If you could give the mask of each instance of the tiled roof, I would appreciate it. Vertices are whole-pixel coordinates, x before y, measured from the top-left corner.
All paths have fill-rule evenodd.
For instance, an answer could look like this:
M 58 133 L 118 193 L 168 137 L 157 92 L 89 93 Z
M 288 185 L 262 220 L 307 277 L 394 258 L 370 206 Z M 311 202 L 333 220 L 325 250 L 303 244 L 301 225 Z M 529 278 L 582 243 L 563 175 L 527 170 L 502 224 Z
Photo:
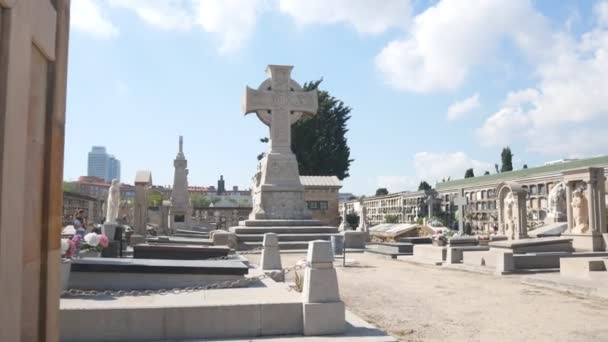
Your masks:
M 448 189 L 498 183 L 505 181 L 529 178 L 543 175 L 552 174 L 574 169 L 589 167 L 608 167 L 608 156 L 602 156 L 593 158 L 577 160 L 573 161 L 535 167 L 494 174 L 437 183 L 435 188 L 439 191 Z
M 316 187 L 342 187 L 341 181 L 335 176 L 300 176 L 300 180 L 303 186 Z

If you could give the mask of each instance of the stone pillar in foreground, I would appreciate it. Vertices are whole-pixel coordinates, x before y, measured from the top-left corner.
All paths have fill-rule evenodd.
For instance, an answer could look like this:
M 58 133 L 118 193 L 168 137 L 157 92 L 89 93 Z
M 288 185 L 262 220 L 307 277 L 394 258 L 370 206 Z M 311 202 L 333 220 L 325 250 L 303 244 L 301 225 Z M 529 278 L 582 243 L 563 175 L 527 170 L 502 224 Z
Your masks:
M 130 240 L 130 245 L 145 243 L 147 234 L 148 208 L 148 191 L 152 184 L 152 179 L 151 172 L 143 170 L 144 171 L 137 171 L 134 184 L 135 184 L 135 196 L 134 219 L 134 224 L 133 226 L 134 232 Z
M 261 268 L 269 277 L 278 282 L 284 282 L 284 273 L 282 269 L 282 266 L 278 241 L 278 236 L 274 233 L 265 233 L 263 241 L 263 250 L 261 255 L 260 266 Z
M 345 318 L 345 308 L 344 304 L 340 299 L 336 271 L 333 266 L 333 255 L 330 242 L 326 241 L 311 241 L 309 244 L 307 258 L 308 266 L 305 272 L 303 290 L 303 333 L 308 336 L 312 336 L 343 333 L 346 327 Z

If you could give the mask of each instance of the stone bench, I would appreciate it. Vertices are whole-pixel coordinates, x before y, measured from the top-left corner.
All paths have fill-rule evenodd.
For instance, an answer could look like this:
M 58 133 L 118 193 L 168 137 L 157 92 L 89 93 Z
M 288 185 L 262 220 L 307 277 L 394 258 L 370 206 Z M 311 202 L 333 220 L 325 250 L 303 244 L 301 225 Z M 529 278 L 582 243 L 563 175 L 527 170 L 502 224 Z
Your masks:
M 398 256 L 403 255 L 412 255 L 414 247 L 414 245 L 410 243 L 398 242 L 385 242 L 381 243 L 375 243 L 366 250 L 366 252 L 384 255 L 389 256 L 394 259 Z
M 138 259 L 161 259 L 184 260 L 202 260 L 214 258 L 224 257 L 228 255 L 230 251 L 230 247 L 220 246 L 202 246 L 186 245 L 164 244 L 141 244 L 133 246 L 133 258 Z

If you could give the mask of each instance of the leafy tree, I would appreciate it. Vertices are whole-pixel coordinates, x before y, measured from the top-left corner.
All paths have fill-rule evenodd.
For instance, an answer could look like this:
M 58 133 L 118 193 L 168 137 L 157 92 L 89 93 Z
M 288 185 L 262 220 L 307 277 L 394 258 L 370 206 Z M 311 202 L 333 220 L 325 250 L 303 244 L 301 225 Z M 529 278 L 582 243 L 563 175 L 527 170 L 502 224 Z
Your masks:
M 151 207 L 158 207 L 162 204 L 163 198 L 163 196 L 161 192 L 153 189 L 148 192 L 148 206 Z
M 300 175 L 336 175 L 341 181 L 349 176 L 348 171 L 353 160 L 350 157 L 350 149 L 347 144 L 346 135 L 347 131 L 346 125 L 350 117 L 351 108 L 347 106 L 340 100 L 330 95 L 327 91 L 318 89 L 322 79 L 315 81 L 304 83 L 303 91 L 318 90 L 318 110 L 316 115 L 303 117 L 291 127 L 292 140 L 291 147 L 298 160 L 299 171 Z M 268 138 L 262 138 L 261 142 L 268 142 Z M 263 153 L 257 159 L 263 158 Z
M 501 160 L 502 164 L 501 168 L 501 172 L 508 172 L 513 170 L 512 159 L 513 155 L 511 151 L 509 146 L 508 146 L 504 148 L 503 149 L 501 153 Z
M 470 169 L 467 169 L 465 173 L 464 178 L 471 178 L 475 177 L 473 168 L 468 168 Z
M 385 215 L 384 218 L 384 222 L 387 223 L 398 223 L 399 219 L 400 218 L 396 215 Z
M 387 189 L 388 188 L 378 188 L 376 191 L 375 196 L 381 196 L 388 195 L 389 193 Z
M 486 170 L 484 173 L 484 177 L 486 175 L 490 175 L 490 172 Z
M 427 191 L 432 189 L 432 186 L 427 183 L 428 182 L 424 181 L 425 180 L 421 181 L 418 187 L 418 191 Z
M 208 197 L 198 193 L 195 193 L 190 195 L 190 200 L 193 207 L 198 208 L 204 208 L 208 207 L 211 203 L 211 201 Z
M 77 192 L 78 189 L 77 184 L 78 183 L 74 182 L 63 181 L 63 191 L 66 192 Z
M 346 224 L 352 228 L 356 228 L 359 225 L 360 219 L 359 215 L 355 213 L 350 213 L 346 215 Z
M 523 167 L 523 169 L 528 169 L 528 168 L 527 164 L 524 164 Z
M 500 171 L 498 166 L 499 165 L 495 163 L 495 169 L 497 174 L 501 172 Z

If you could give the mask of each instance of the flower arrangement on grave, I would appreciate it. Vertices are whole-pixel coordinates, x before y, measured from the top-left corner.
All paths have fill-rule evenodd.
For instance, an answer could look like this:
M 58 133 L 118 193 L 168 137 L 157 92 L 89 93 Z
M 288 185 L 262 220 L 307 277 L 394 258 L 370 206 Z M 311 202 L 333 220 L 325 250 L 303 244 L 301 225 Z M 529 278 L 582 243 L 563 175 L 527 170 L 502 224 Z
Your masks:
M 102 252 L 103 249 L 108 247 L 109 243 L 109 240 L 106 235 L 101 234 L 97 234 L 92 232 L 87 234 L 83 238 L 79 235 L 74 235 L 71 241 L 75 244 L 77 253 L 78 254 L 81 252 Z
M 432 236 L 432 240 L 434 241 L 438 241 L 447 242 L 449 238 L 450 238 L 455 235 L 455 232 L 449 229 L 439 229 L 435 231 L 435 232 Z
M 77 249 L 76 243 L 71 239 L 70 239 L 65 238 L 61 239 L 61 253 L 62 259 L 70 259 L 74 256 L 75 256 Z

